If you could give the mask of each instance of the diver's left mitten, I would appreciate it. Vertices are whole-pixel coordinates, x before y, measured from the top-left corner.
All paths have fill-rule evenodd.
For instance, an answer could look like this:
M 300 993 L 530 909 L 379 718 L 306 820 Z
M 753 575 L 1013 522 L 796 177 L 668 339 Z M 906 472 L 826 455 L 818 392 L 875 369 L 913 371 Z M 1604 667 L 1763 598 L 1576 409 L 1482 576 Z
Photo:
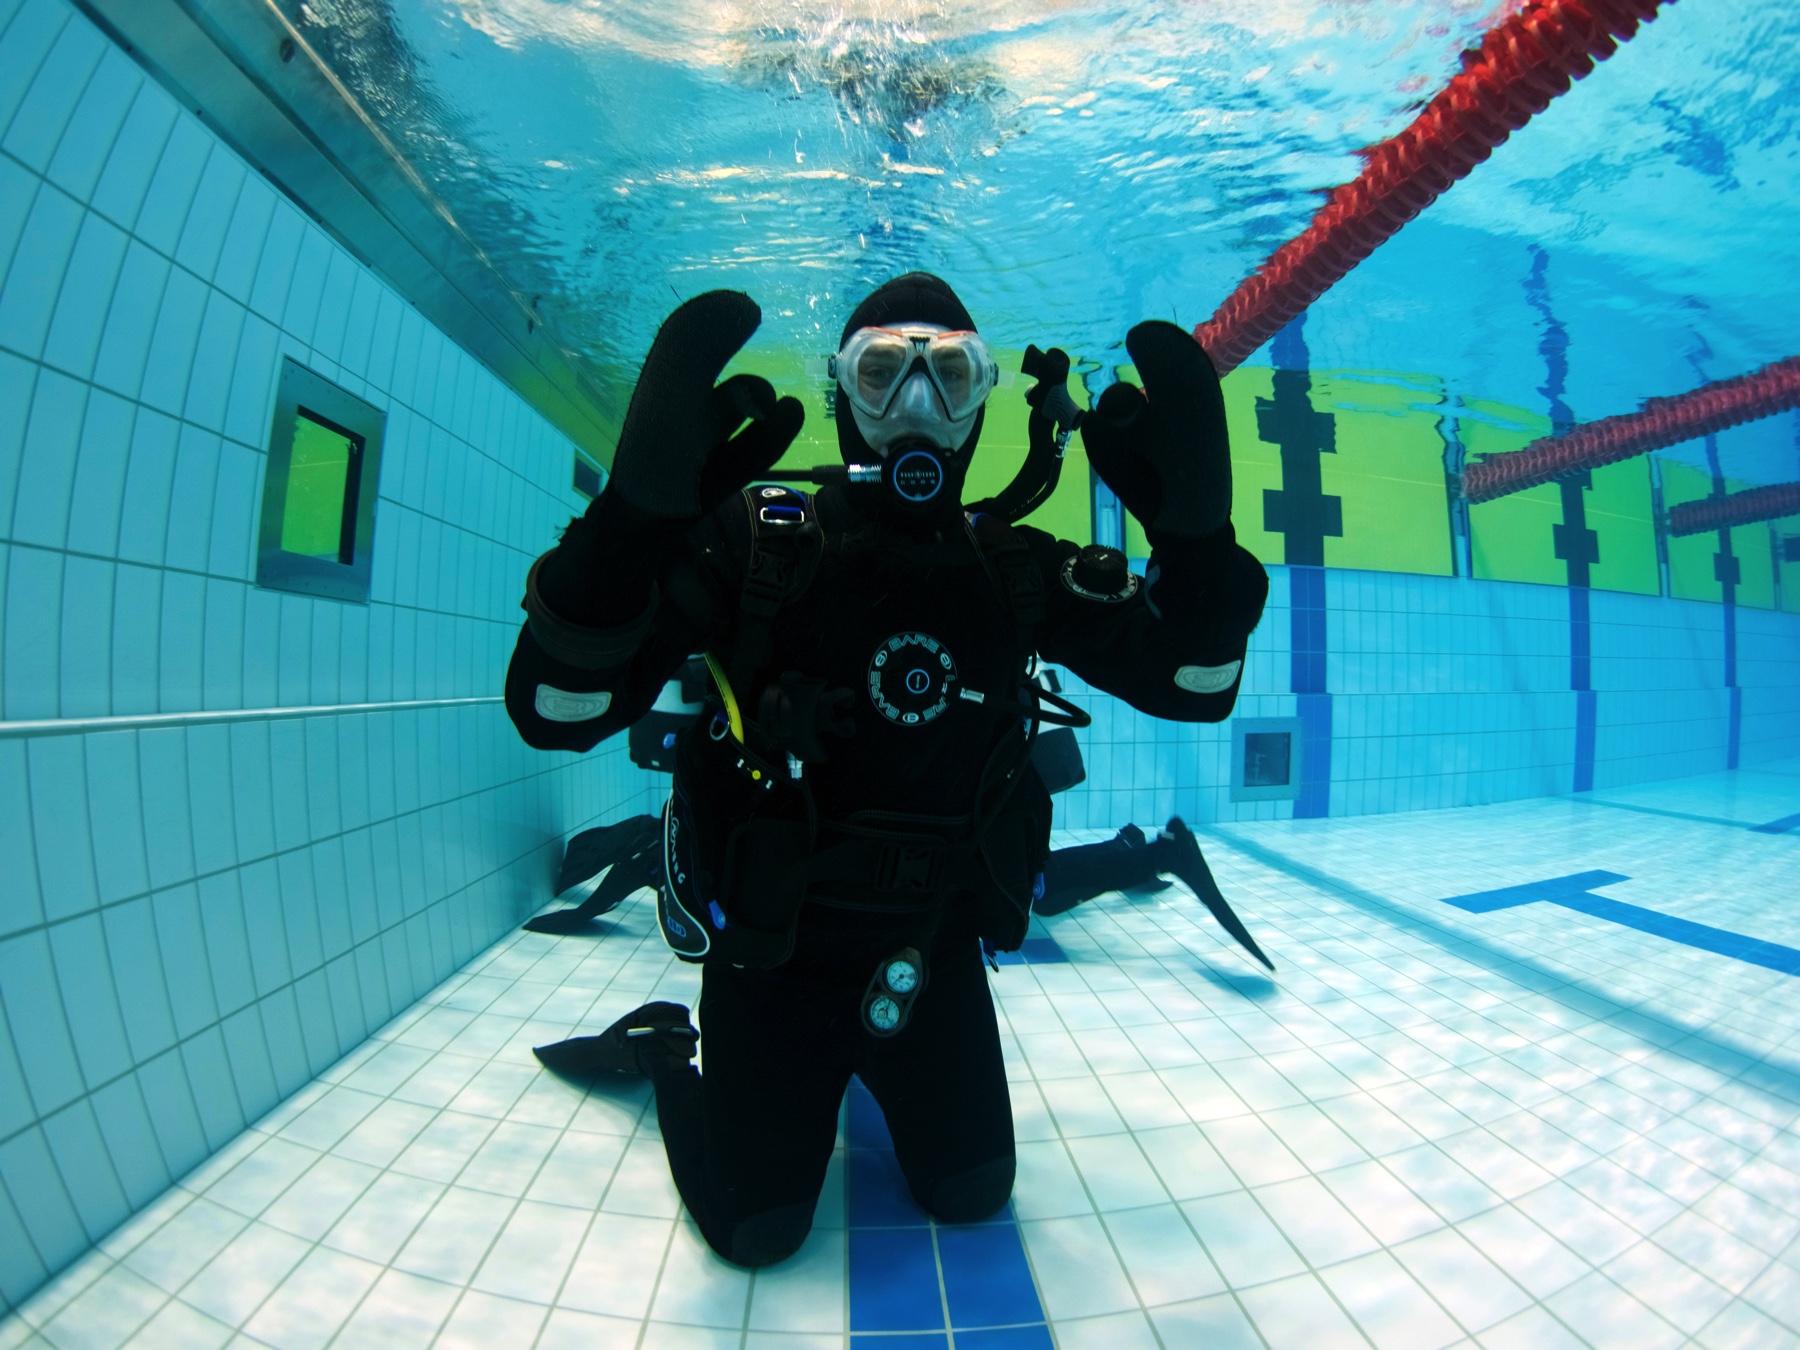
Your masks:
M 1216 532 L 1230 519 L 1232 488 L 1228 433 L 1219 379 L 1207 354 L 1190 334 L 1173 324 L 1155 319 L 1138 324 L 1127 334 L 1126 345 L 1145 388 L 1121 381 L 1107 388 L 1079 426 L 1093 468 L 1145 528 L 1153 545 L 1159 535 L 1195 538 Z

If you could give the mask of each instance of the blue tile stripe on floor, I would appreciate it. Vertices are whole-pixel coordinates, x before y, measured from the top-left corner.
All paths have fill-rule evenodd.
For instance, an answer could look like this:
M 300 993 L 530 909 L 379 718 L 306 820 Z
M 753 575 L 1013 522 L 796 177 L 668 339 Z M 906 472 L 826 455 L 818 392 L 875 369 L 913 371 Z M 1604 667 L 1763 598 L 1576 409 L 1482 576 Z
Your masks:
M 1472 913 L 1484 913 L 1534 903 L 1548 903 L 1685 945 L 1790 975 L 1800 975 L 1800 950 L 1672 916 L 1590 893 L 1594 887 L 1630 880 L 1622 874 L 1596 870 L 1495 890 L 1448 898 L 1443 902 Z
M 881 1109 L 860 1079 L 852 1079 L 847 1096 L 847 1142 L 846 1193 L 849 1235 L 850 1330 L 852 1350 L 1051 1350 L 1053 1343 L 1011 1203 L 987 1222 L 941 1227 L 918 1207 L 906 1186 Z M 1052 964 L 1069 959 L 1053 938 L 1027 937 L 1019 952 L 999 954 L 1000 964 Z
M 994 959 L 998 965 L 1066 963 L 1069 959 L 1055 939 L 1046 936 L 1026 937 L 1017 952 L 1000 952 L 995 954 Z
M 1779 834 L 1789 832 L 1800 826 L 1800 814 L 1794 814 L 1761 824 L 1750 827 L 1754 832 L 1772 834 Z

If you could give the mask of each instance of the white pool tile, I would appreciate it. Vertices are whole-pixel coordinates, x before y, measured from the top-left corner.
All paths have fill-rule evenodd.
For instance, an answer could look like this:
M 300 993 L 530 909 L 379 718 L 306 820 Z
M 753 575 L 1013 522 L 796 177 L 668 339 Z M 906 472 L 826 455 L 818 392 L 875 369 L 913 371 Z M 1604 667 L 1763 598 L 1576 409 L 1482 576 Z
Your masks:
M 391 1172 L 381 1174 L 329 1230 L 323 1240 L 326 1246 L 385 1265 L 392 1260 L 445 1193 L 446 1186 Z
M 1146 1312 L 1134 1311 L 1080 1319 L 1064 1319 L 1055 1324 L 1059 1350 L 1163 1350 Z
M 1140 1306 L 1104 1226 L 1097 1216 L 1020 1221 L 1021 1230 L 1046 1314 L 1053 1320 L 1084 1317 L 1126 1310 Z
M 1591 1350 L 1590 1343 L 1583 1340 L 1541 1306 L 1532 1306 L 1485 1330 L 1478 1339 L 1484 1350 Z
M 482 1262 L 471 1287 L 500 1297 L 547 1305 L 555 1300 L 589 1226 L 591 1214 L 576 1208 L 523 1200 L 512 1213 Z
M 1067 1147 L 1095 1208 L 1102 1212 L 1165 1204 L 1171 1199 L 1134 1137 L 1128 1133 L 1088 1138 L 1068 1138 Z
M 798 1253 L 777 1265 L 758 1270 L 754 1278 L 748 1322 L 751 1331 L 799 1333 L 842 1336 L 846 1325 L 845 1273 L 848 1249 L 847 1234 L 843 1229 L 814 1229 Z
M 1140 1303 L 1146 1309 L 1187 1302 L 1225 1291 L 1225 1284 L 1193 1232 L 1184 1214 L 1172 1203 L 1105 1215 L 1105 1226 Z
M 558 1306 L 629 1321 L 633 1324 L 647 1316 L 675 1226 L 675 1221 L 602 1212 L 595 1215 L 558 1298 Z
M 560 1307 L 551 1311 L 537 1342 L 537 1350 L 637 1350 L 645 1325 L 636 1319 L 611 1318 Z
M 239 1234 L 180 1291 L 183 1301 L 227 1324 L 238 1326 L 293 1273 L 309 1253 L 309 1245 L 302 1240 L 254 1222 Z
M 1138 1132 L 1136 1138 L 1171 1197 L 1177 1201 L 1241 1190 L 1241 1183 L 1197 1127 L 1191 1123 Z
M 1151 1320 L 1161 1335 L 1165 1346 L 1197 1346 L 1215 1347 L 1219 1350 L 1266 1350 L 1266 1343 L 1256 1330 L 1237 1297 L 1229 1293 L 1152 1311 Z
M 82 1294 L 40 1328 L 47 1342 L 58 1347 L 90 1347 L 94 1350 L 108 1350 L 129 1344 L 140 1330 L 168 1302 L 168 1294 L 123 1266 L 114 1266 L 85 1288 Z
M 134 1333 L 128 1343 L 135 1350 L 218 1350 L 233 1340 L 236 1333 L 231 1328 L 177 1300 L 171 1300 L 162 1306 L 161 1310 Z
M 1587 1262 L 1516 1208 L 1502 1205 L 1458 1224 L 1457 1231 L 1536 1298 L 1542 1299 L 1583 1277 L 1591 1268 Z
M 1255 1116 L 1241 1116 L 1229 1119 L 1209 1121 L 1201 1126 L 1203 1133 L 1245 1186 L 1266 1185 L 1307 1175 L 1307 1169 L 1281 1142 L 1272 1129 Z
M 1094 1205 L 1067 1146 L 1060 1139 L 1016 1144 L 1017 1167 L 1013 1205 L 1019 1217 L 1033 1219 L 1077 1216 L 1094 1213 Z
M 1531 1303 L 1530 1296 L 1456 1231 L 1443 1229 L 1394 1246 L 1393 1253 L 1412 1275 L 1465 1329 L 1478 1335 Z
M 314 1248 L 244 1324 L 245 1333 L 280 1350 L 320 1350 L 327 1346 L 383 1272 L 381 1266 L 326 1248 Z
M 247 1219 L 202 1197 L 191 1203 L 122 1259 L 127 1267 L 172 1294 L 178 1290 L 249 1225 Z
M 741 1330 L 746 1319 L 752 1274 L 727 1263 L 709 1248 L 690 1219 L 677 1222 L 651 1309 L 652 1322 L 689 1324 L 695 1326 Z
M 1303 1258 L 1316 1269 L 1375 1252 L 1380 1245 L 1367 1229 L 1315 1177 L 1307 1177 L 1255 1189 L 1252 1194 Z
M 461 1294 L 459 1288 L 390 1268 L 379 1279 L 340 1332 L 335 1344 L 359 1350 L 413 1350 L 430 1346 Z
M 1292 1275 L 1305 1269 L 1305 1264 L 1275 1224 L 1247 1191 L 1188 1201 L 1180 1206 L 1228 1284 L 1237 1289 Z
M 1319 1350 L 1365 1350 L 1367 1340 L 1315 1275 L 1307 1273 L 1241 1290 L 1238 1296 L 1251 1319 L 1270 1345 L 1315 1347 Z
M 1387 1252 L 1374 1252 L 1319 1271 L 1319 1277 L 1378 1350 L 1441 1350 L 1465 1338 L 1463 1330 Z
M 1337 1198 L 1381 1243 L 1391 1246 L 1443 1226 L 1443 1219 L 1379 1162 L 1372 1160 L 1334 1169 L 1322 1174 L 1319 1179 Z
M 534 1344 L 550 1310 L 543 1304 L 517 1301 L 471 1289 L 463 1294 L 434 1343 L 437 1350 L 488 1350 L 502 1346 L 528 1346 Z
M 1641 1347 L 1645 1350 L 1661 1350 L 1680 1345 L 1686 1338 L 1681 1331 L 1605 1276 L 1595 1271 L 1545 1301 L 1545 1307 L 1589 1343 Z
M 515 1202 L 508 1198 L 452 1186 L 445 1191 L 393 1260 L 394 1268 L 457 1287 L 468 1282 L 485 1258 L 489 1248 L 515 1208 Z

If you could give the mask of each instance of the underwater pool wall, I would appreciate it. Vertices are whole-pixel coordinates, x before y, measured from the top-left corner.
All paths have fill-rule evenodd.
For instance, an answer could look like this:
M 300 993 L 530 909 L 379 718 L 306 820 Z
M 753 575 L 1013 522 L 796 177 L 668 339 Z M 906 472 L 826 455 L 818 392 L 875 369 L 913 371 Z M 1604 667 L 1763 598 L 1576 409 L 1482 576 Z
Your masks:
M 564 832 L 645 805 L 649 781 L 616 747 L 585 758 L 532 752 L 517 739 L 498 700 L 526 566 L 583 501 L 569 490 L 573 445 L 357 262 L 62 0 L 0 1 L 0 615 L 0 1313 L 547 900 Z M 258 590 L 251 580 L 264 453 L 282 358 L 291 357 L 387 413 L 369 605 Z M 219 713 L 323 706 L 343 711 L 305 718 Z
M 1231 802 L 1231 726 L 1161 723 L 1069 680 L 1074 696 L 1095 716 L 1092 728 L 1080 732 L 1089 780 L 1056 798 L 1058 827 L 1114 829 L 1129 820 L 1145 826 L 1179 813 L 1192 822 L 1336 816 L 1463 806 L 1571 792 L 1584 759 L 1594 789 L 1703 773 L 1800 754 L 1800 616 L 1775 611 L 1602 591 L 1588 593 L 1593 740 L 1584 746 L 1580 693 L 1574 688 L 1569 590 L 1560 587 L 1395 573 L 1275 566 L 1265 618 L 1252 636 L 1236 716 L 1298 718 L 1315 740 L 1298 801 Z M 1726 623 L 1735 628 L 1735 697 L 1727 682 Z

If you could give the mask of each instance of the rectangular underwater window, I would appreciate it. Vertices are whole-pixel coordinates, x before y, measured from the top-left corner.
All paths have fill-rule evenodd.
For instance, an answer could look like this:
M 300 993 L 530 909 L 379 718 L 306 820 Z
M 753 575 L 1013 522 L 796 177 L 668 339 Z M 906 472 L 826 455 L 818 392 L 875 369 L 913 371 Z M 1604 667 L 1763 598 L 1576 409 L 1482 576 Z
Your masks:
M 357 603 L 368 603 L 376 500 L 384 413 L 289 358 L 283 362 L 269 444 L 259 534 L 257 585 Z
M 1291 776 L 1291 734 L 1286 732 L 1246 732 L 1243 768 L 1243 787 L 1286 787 Z
M 1298 797 L 1302 732 L 1299 718 L 1239 718 L 1232 721 L 1232 771 L 1229 797 L 1233 802 L 1250 801 L 1294 800 Z

